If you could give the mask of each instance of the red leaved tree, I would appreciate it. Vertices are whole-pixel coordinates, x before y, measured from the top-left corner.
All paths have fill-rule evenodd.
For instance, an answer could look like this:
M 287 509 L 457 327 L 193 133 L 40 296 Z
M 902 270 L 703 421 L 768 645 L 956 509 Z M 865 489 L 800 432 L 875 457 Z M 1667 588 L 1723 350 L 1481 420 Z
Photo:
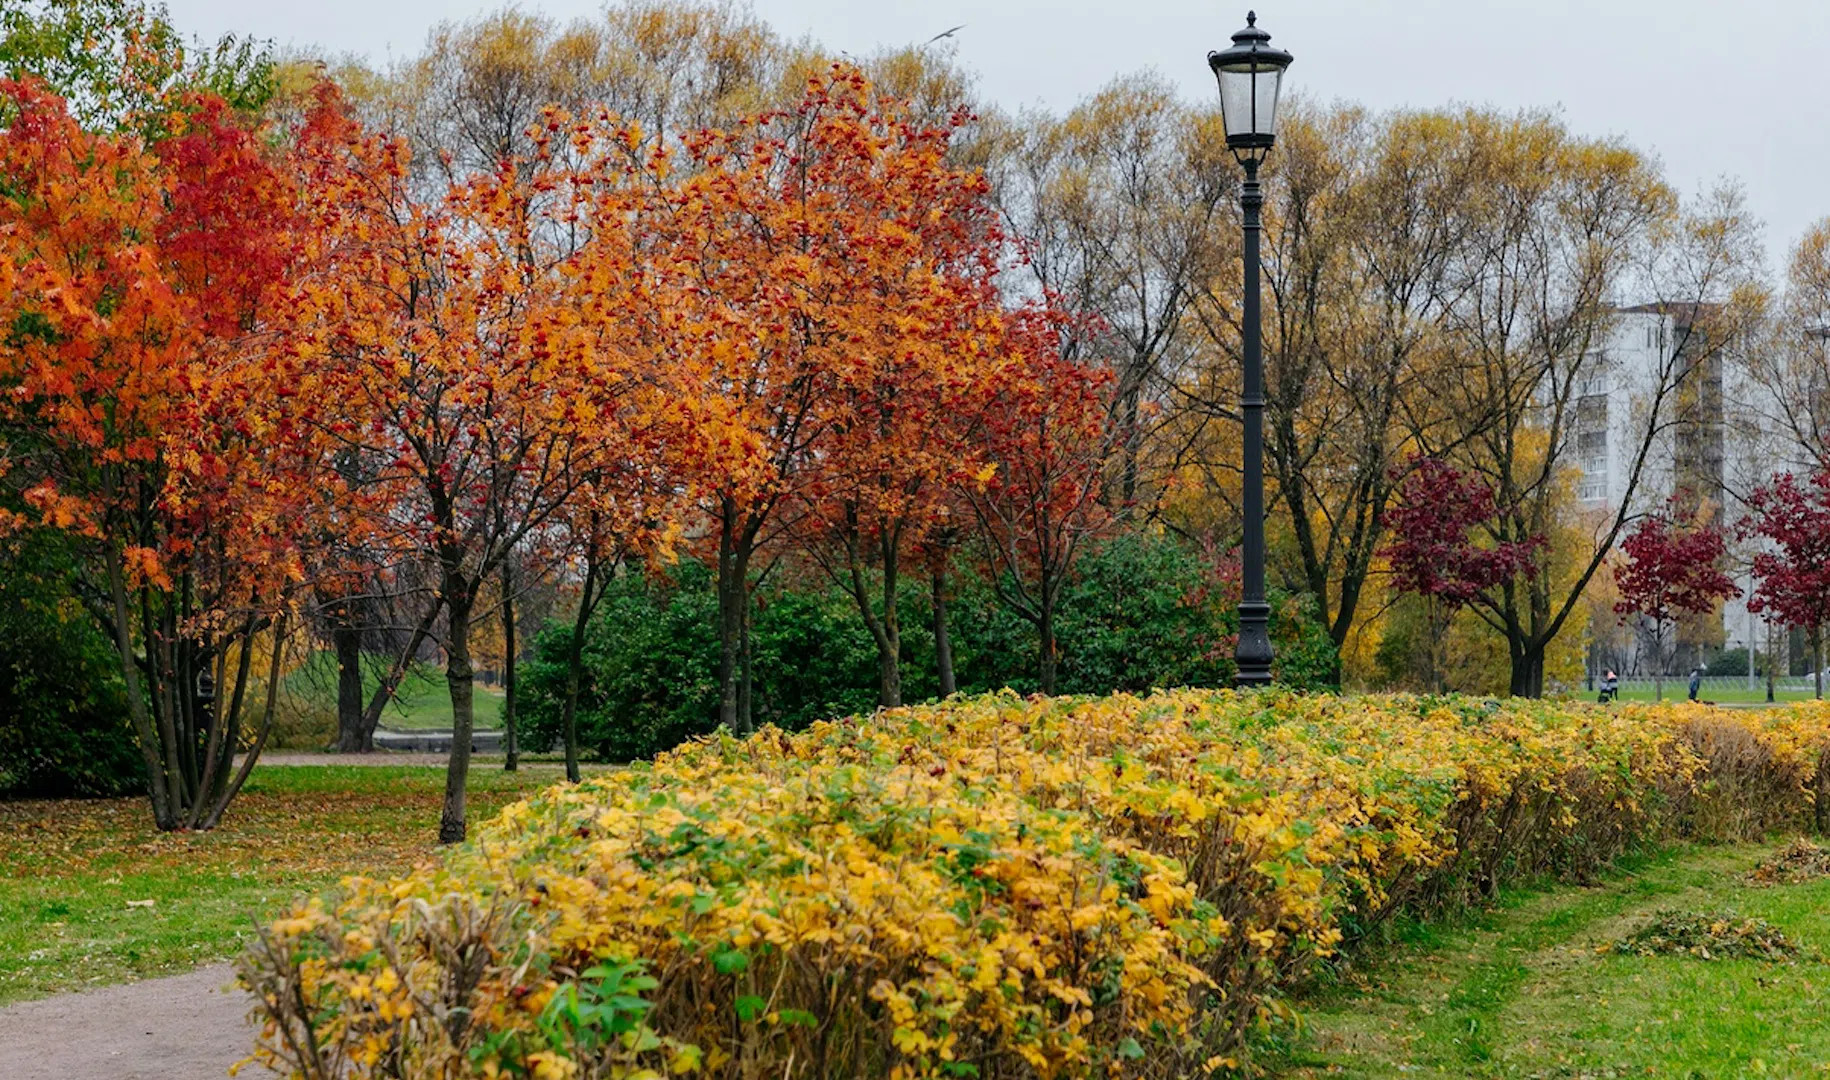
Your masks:
M 1536 570 L 1529 553 L 1542 542 L 1535 538 L 1480 547 L 1473 538 L 1476 530 L 1494 520 L 1498 510 L 1492 490 L 1483 480 L 1438 457 L 1414 457 L 1402 467 L 1397 500 L 1384 519 L 1393 541 L 1381 552 L 1388 561 L 1396 590 L 1423 598 L 1427 617 L 1426 681 L 1433 690 L 1442 690 L 1444 641 L 1450 620 L 1458 609 L 1480 599 L 1483 592 Z
M 1086 544 L 1111 526 L 1115 513 L 1103 499 L 1108 449 L 1120 440 L 1108 438 L 1107 416 L 1112 378 L 1108 371 L 1085 364 L 1074 355 L 1074 342 L 1084 339 L 1075 320 L 1057 310 L 1032 307 L 1010 314 L 1004 344 L 1013 362 L 1004 372 L 1002 389 L 985 400 L 985 467 L 961 488 L 979 524 L 989 577 L 1000 602 L 1038 631 L 1040 690 L 1055 693 L 1059 653 L 1054 628 L 1061 592 Z
M 1770 483 L 1756 489 L 1747 500 L 1750 512 L 1742 521 L 1739 531 L 1743 538 L 1757 538 L 1769 546 L 1754 555 L 1752 566 L 1757 583 L 1747 606 L 1755 613 L 1769 612 L 1786 625 L 1804 629 L 1811 645 L 1816 697 L 1823 697 L 1823 632 L 1830 623 L 1830 469 L 1821 469 L 1802 482 L 1792 473 L 1774 475 Z
M 1699 523 L 1693 511 L 1680 507 L 1675 498 L 1661 511 L 1641 518 L 1620 546 L 1626 559 L 1614 567 L 1620 598 L 1613 607 L 1617 615 L 1637 614 L 1651 621 L 1654 647 L 1655 696 L 1662 701 L 1662 679 L 1667 664 L 1666 645 L 1669 628 L 1682 614 L 1699 614 L 1712 610 L 1718 602 L 1739 595 L 1739 590 L 1721 568 L 1726 552 L 1725 532 L 1715 523 Z

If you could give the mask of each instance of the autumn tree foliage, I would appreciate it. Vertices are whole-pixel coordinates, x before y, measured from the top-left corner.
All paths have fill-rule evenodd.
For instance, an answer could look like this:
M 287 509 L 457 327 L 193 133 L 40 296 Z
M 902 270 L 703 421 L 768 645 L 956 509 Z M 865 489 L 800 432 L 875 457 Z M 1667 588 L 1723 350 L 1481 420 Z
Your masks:
M 971 399 L 993 357 L 998 318 L 990 279 L 995 243 L 981 177 L 955 169 L 946 159 L 948 130 L 918 127 L 853 69 L 837 66 L 811 80 L 798 107 L 687 138 L 683 179 L 672 189 L 656 252 L 668 278 L 668 306 L 657 313 L 681 398 L 697 418 L 686 465 L 717 563 L 721 650 L 721 722 L 743 731 L 750 723 L 743 687 L 745 623 L 759 552 L 800 530 L 840 580 L 848 582 L 881 650 L 884 700 L 900 700 L 894 580 L 930 500 L 957 467 L 936 425 L 948 409 Z
M 1830 625 L 1830 469 L 1820 469 L 1802 480 L 1793 473 L 1778 474 L 1748 497 L 1748 512 L 1739 529 L 1743 538 L 1757 540 L 1762 547 L 1753 554 L 1752 569 L 1757 582 L 1747 605 L 1754 613 L 1766 613 L 1784 625 L 1805 629 L 1812 653 L 1816 696 L 1823 697 L 1823 642 L 1825 628 Z
M 1535 573 L 1530 554 L 1537 543 L 1531 540 L 1485 545 L 1478 542 L 1478 530 L 1492 522 L 1498 512 L 1492 489 L 1480 478 L 1441 458 L 1419 457 L 1404 466 L 1395 501 L 1384 522 L 1391 540 L 1382 553 L 1388 562 L 1395 590 L 1422 597 L 1428 612 L 1429 637 L 1427 682 L 1440 691 L 1442 676 L 1441 648 L 1449 622 L 1457 610 L 1477 600 L 1485 592 L 1520 575 Z
M 1108 455 L 1107 427 L 1112 379 L 1110 372 L 1081 360 L 1074 346 L 1087 338 L 1083 320 L 1046 306 L 1031 306 L 1009 314 L 1003 343 L 1016 367 L 985 407 L 985 467 L 961 488 L 977 520 L 985 568 L 1002 603 L 1037 630 L 1041 691 L 1055 692 L 1059 657 L 1056 623 L 1062 591 L 1086 545 L 1112 527 L 1117 509 L 1106 499 Z
M 213 826 L 245 777 L 254 755 L 232 777 L 257 633 L 272 629 L 269 656 L 278 657 L 294 564 L 286 523 L 296 498 L 238 409 L 247 385 L 247 343 L 264 325 L 269 294 L 288 264 L 291 188 L 260 140 L 220 99 L 196 95 L 165 119 L 160 139 L 83 131 L 61 100 L 34 83 L 4 82 L 0 88 L 12 120 L 0 136 L 0 324 L 7 328 L 0 350 L 0 424 L 5 430 L 4 474 L 18 507 L 0 512 L 8 528 L 58 528 L 78 539 L 95 570 L 84 597 L 117 646 L 131 719 L 147 767 L 155 821 L 164 829 Z
M 596 456 L 629 450 L 613 438 L 631 383 L 622 316 L 636 293 L 622 274 L 632 264 L 620 242 L 620 205 L 592 171 L 602 156 L 586 152 L 604 132 L 550 113 L 535 155 L 428 198 L 410 184 L 406 144 L 362 129 L 329 85 L 322 86 L 300 147 L 307 164 L 306 258 L 311 268 L 290 289 L 286 323 L 273 348 L 272 415 L 317 463 L 318 512 L 367 537 L 367 545 L 422 559 L 435 570 L 455 731 L 440 838 L 462 839 L 474 695 L 471 637 L 484 584 L 574 497 Z M 593 233 L 588 256 L 567 238 L 581 230 Z
M 834 222 L 830 286 L 850 294 L 843 338 L 851 347 L 835 350 L 831 389 L 824 403 L 830 433 L 817 470 L 794 512 L 805 550 L 852 596 L 879 652 L 879 704 L 901 705 L 899 583 L 906 564 L 934 530 L 945 528 L 951 489 L 980 469 L 984 406 L 1010 366 L 1000 348 L 1001 308 L 993 280 L 1000 242 L 982 176 L 953 168 L 945 161 L 951 127 L 918 129 L 893 106 L 859 101 L 849 122 L 866 124 L 870 139 L 833 162 L 831 186 L 842 191 L 848 221 Z M 862 94 L 864 83 L 849 75 L 847 93 Z
M 1614 569 L 1620 597 L 1613 608 L 1618 616 L 1639 615 L 1651 622 L 1655 657 L 1655 693 L 1662 701 L 1662 678 L 1667 665 L 1666 636 L 1674 621 L 1685 614 L 1700 614 L 1713 610 L 1722 601 L 1739 595 L 1740 591 L 1721 567 L 1726 554 L 1726 535 L 1718 523 L 1701 521 L 1675 497 L 1661 510 L 1641 518 L 1621 543 L 1622 560 Z

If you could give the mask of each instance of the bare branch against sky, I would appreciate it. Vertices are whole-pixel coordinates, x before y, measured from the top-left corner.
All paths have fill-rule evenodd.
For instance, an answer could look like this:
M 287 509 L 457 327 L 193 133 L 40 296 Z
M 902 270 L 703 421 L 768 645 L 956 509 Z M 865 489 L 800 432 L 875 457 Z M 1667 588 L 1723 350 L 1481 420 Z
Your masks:
M 1748 0 L 1728 5 L 1690 0 L 1340 0 L 1047 0 L 754 0 L 754 9 L 788 37 L 804 35 L 854 55 L 931 38 L 964 23 L 951 37 L 964 61 L 979 72 L 986 97 L 1008 107 L 1036 103 L 1062 109 L 1118 74 L 1154 66 L 1191 96 L 1214 93 L 1204 53 L 1224 44 L 1254 3 L 1262 26 L 1297 57 L 1289 83 L 1313 99 L 1347 98 L 1376 107 L 1462 103 L 1560 108 L 1569 125 L 1583 133 L 1620 135 L 1662 157 L 1677 185 L 1693 191 L 1726 174 L 1741 178 L 1777 252 L 1830 209 L 1823 178 L 1830 167 L 1830 131 L 1821 118 L 1830 94 L 1830 4 L 1820 0 Z M 379 58 L 414 54 L 439 20 L 458 20 L 501 6 L 488 0 L 316 0 L 288 3 L 235 0 L 166 0 L 176 23 L 189 33 L 211 37 L 230 31 Z M 594 13 L 601 0 L 525 0 L 518 6 L 566 18 Z

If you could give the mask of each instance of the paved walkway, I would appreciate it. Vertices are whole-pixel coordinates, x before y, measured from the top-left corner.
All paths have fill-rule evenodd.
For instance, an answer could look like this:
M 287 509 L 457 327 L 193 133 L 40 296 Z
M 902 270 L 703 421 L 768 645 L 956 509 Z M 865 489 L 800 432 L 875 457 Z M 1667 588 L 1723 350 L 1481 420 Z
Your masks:
M 231 967 L 221 963 L 187 974 L 59 996 L 0 1008 L 0 1078 L 7 1080 L 219 1080 L 253 1048 L 254 1032 L 247 1022 L 249 996 L 234 986 Z M 240 1072 L 243 1078 L 272 1077 L 271 1072 L 251 1067 Z

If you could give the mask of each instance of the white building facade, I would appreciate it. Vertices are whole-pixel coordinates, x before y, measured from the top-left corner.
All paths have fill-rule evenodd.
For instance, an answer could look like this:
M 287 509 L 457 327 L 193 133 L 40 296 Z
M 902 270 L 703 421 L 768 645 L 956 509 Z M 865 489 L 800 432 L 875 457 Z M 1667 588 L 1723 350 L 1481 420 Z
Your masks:
M 1720 348 L 1691 326 L 1689 306 L 1643 305 L 1618 309 L 1604 345 L 1585 356 L 1571 394 L 1573 418 L 1568 428 L 1567 457 L 1577 468 L 1576 495 L 1580 506 L 1598 522 L 1610 521 L 1632 491 L 1630 513 L 1654 512 L 1678 492 L 1716 516 L 1730 532 L 1734 578 L 1742 596 L 1724 603 L 1719 620 L 1690 620 L 1678 635 L 1677 648 L 1667 650 L 1668 675 L 1708 661 L 1723 649 L 1748 648 L 1750 653 L 1779 650 L 1784 663 L 1784 637 L 1746 609 L 1752 585 L 1748 551 L 1733 539 L 1749 491 L 1785 467 L 1788 460 L 1767 394 L 1733 343 Z M 1596 611 L 1590 664 L 1630 674 L 1651 674 L 1652 654 L 1631 633 L 1624 645 L 1611 613 Z M 1641 472 L 1634 486 L 1635 463 Z

